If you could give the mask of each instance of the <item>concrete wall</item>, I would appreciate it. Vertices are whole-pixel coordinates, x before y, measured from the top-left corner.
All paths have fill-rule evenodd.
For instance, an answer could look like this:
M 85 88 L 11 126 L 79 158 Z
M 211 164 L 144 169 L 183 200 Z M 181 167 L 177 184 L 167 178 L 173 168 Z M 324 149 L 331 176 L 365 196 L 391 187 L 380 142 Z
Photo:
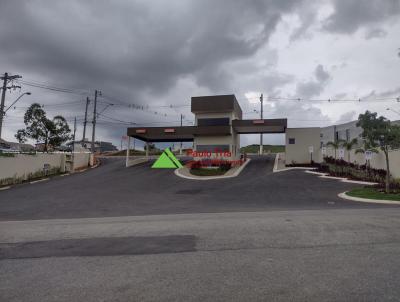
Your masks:
M 89 152 L 78 152 L 73 154 L 73 166 L 75 170 L 78 169 L 86 167 L 90 164 L 90 159 L 91 153 Z
M 320 127 L 316 128 L 288 128 L 286 132 L 286 140 L 285 161 L 286 165 L 295 164 L 307 164 L 311 162 L 311 157 L 309 151 L 309 147 L 313 145 L 313 160 L 316 162 L 320 162 Z M 289 144 L 289 139 L 295 138 L 295 144 Z
M 390 165 L 391 173 L 394 178 L 400 178 L 400 150 L 396 150 L 389 152 L 389 161 Z M 371 167 L 377 169 L 382 169 L 386 170 L 386 164 L 385 157 L 383 151 L 376 154 L 374 153 L 370 162 Z M 366 160 L 365 159 L 365 155 L 361 153 L 357 154 L 355 152 L 356 148 L 350 151 L 350 162 L 358 164 L 365 164 Z M 328 146 L 326 156 L 334 157 L 334 149 Z M 349 156 L 348 158 L 349 153 L 346 149 L 343 160 L 348 162 Z M 339 159 L 339 153 L 337 150 L 336 158 Z M 322 161 L 322 154 L 321 159 Z
M 72 162 L 68 161 L 72 154 L 64 153 L 41 153 L 33 155 L 21 154 L 17 154 L 13 157 L 0 157 L 0 184 L 10 184 L 28 180 L 34 177 L 40 177 L 44 172 L 45 165 L 48 170 L 49 174 L 53 174 L 57 172 L 65 172 L 69 170 Z M 89 165 L 90 155 L 89 153 L 75 153 L 76 167 L 82 168 Z
M 13 157 L 0 157 L 0 180 L 12 178 L 23 180 L 27 180 L 31 175 L 35 173 L 39 173 L 43 171 L 45 164 L 49 165 L 49 169 L 60 169 L 62 172 L 65 168 L 65 164 L 63 167 L 62 165 L 65 161 L 65 155 L 62 153 L 58 153 L 54 154 L 39 154 L 33 155 L 17 154 Z

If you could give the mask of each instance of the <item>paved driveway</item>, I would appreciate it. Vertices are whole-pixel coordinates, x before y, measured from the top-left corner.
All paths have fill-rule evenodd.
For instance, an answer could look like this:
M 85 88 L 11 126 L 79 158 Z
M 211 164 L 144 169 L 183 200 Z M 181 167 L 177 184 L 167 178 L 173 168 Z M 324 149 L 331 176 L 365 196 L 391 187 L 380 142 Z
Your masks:
M 35 184 L 25 184 L 0 192 L 0 220 L 17 220 L 116 216 L 213 212 L 250 211 L 301 209 L 309 209 L 369 207 L 378 207 L 374 205 L 369 205 L 341 200 L 335 195 L 355 186 L 332 180 L 322 179 L 299 170 L 272 173 L 274 155 L 261 157 L 255 157 L 238 177 L 218 180 L 200 181 L 183 179 L 176 176 L 171 169 L 151 169 L 149 164 L 125 168 L 123 159 L 105 159 L 100 167 L 86 172 L 64 177 L 55 177 L 49 181 Z
M 57 177 L 47 182 L 17 186 L 0 193 L 0 301 L 30 302 L 109 301 L 360 301 L 399 301 L 400 208 L 351 203 L 339 199 L 335 196 L 353 185 L 321 178 L 296 170 L 272 174 L 273 156 L 253 159 L 239 177 L 224 180 L 202 181 L 187 180 L 175 176 L 172 170 L 152 170 L 148 164 L 125 169 L 121 159 L 109 159 L 100 167 L 87 172 L 64 177 Z

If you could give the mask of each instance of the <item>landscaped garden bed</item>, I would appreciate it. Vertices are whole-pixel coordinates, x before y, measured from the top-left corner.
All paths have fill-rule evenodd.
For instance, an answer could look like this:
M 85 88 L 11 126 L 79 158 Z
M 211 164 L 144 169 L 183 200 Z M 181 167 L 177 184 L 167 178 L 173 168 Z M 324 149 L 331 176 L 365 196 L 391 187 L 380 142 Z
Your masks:
M 367 186 L 369 187 L 357 188 L 345 193 L 349 196 L 356 197 L 370 199 L 383 200 L 400 201 L 400 189 L 396 190 L 396 189 L 390 191 L 392 192 L 388 193 L 385 193 L 385 189 L 382 187 L 373 187 Z
M 318 172 L 327 173 L 331 176 L 349 178 L 347 179 L 380 183 L 384 184 L 386 175 L 386 171 L 382 169 L 375 169 L 370 167 L 366 164 L 360 165 L 352 163 L 349 163 L 341 159 L 339 160 L 335 159 L 332 157 L 325 157 L 324 162 L 320 164 L 317 170 Z
M 220 161 L 216 163 L 211 161 L 194 161 L 189 164 L 189 170 L 191 174 L 198 176 L 218 176 L 223 175 L 227 172 L 232 168 L 232 164 L 230 162 L 226 161 Z

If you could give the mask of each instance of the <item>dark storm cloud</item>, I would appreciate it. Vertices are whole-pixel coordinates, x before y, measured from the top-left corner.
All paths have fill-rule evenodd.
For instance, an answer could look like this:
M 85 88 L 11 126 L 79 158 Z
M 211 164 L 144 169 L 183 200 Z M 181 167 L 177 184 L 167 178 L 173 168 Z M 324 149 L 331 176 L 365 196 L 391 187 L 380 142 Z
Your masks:
M 139 1 L 129 2 L 115 1 L 111 4 L 103 1 L 38 1 L 6 1 L 2 6 L 0 18 L 2 53 L 7 56 L 14 69 L 27 70 L 34 70 L 38 73 L 48 74 L 73 86 L 82 85 L 92 87 L 113 86 L 113 91 L 120 91 L 127 95 L 145 90 L 162 93 L 172 87 L 177 78 L 185 74 L 195 74 L 202 85 L 216 86 L 222 77 L 207 78 L 207 73 L 219 72 L 219 66 L 227 61 L 248 57 L 255 53 L 268 39 L 281 15 L 291 9 L 296 1 L 292 0 L 280 1 L 196 1 L 192 2 L 172 1 Z M 12 18 L 17 13 L 19 18 Z
M 353 33 L 363 26 L 370 26 L 382 21 L 388 21 L 389 19 L 397 17 L 400 13 L 400 0 L 334 0 L 333 3 L 335 12 L 326 20 L 324 28 L 329 31 L 340 33 L 349 34 Z
M 20 1 L 7 0 L 0 3 L 0 64 L 6 70 L 23 75 L 28 80 L 44 81 L 64 87 L 82 88 L 91 92 L 98 88 L 115 100 L 149 105 L 162 103 L 167 93 L 175 88 L 177 81 L 183 77 L 189 76 L 200 86 L 206 87 L 210 93 L 229 93 L 236 90 L 232 81 L 235 71 L 227 69 L 226 64 L 253 56 L 268 40 L 282 14 L 289 13 L 299 2 L 294 0 L 272 1 L 156 1 L 48 1 L 41 0 Z M 159 114 L 139 111 L 116 106 L 105 112 L 122 120 L 159 121 L 176 120 L 177 112 L 168 112 L 170 116 L 161 118 Z M 67 95 L 47 95 L 33 88 L 35 100 L 43 104 L 64 102 L 78 97 Z M 107 128 L 108 135 L 120 134 L 124 126 L 113 125 Z M 64 114 L 70 116 L 82 115 L 82 108 L 71 108 L 65 110 Z M 183 103 L 179 98 L 172 103 Z M 49 109 L 49 115 L 58 113 Z

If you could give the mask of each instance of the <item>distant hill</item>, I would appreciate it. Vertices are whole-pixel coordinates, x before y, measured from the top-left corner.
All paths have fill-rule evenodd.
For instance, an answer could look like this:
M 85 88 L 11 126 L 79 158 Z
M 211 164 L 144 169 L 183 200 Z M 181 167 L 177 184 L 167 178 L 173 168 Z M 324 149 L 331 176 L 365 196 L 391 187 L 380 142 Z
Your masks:
M 263 145 L 264 147 L 264 152 L 268 152 L 275 153 L 285 152 L 285 146 L 283 145 Z M 254 145 L 250 145 L 243 147 L 240 148 L 241 153 L 258 153 L 259 151 L 259 145 L 252 144 Z

